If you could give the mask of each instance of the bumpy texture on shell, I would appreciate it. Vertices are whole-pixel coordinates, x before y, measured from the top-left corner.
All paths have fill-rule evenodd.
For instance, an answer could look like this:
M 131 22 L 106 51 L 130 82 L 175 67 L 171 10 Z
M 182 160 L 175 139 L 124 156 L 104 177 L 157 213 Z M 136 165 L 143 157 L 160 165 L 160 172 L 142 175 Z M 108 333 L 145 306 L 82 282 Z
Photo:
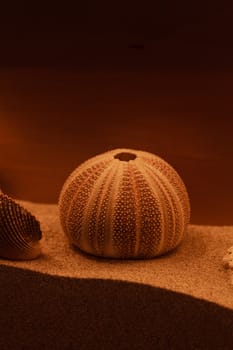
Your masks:
M 8 196 L 0 192 L 0 257 L 17 260 L 22 260 L 33 259 L 37 257 L 41 254 L 41 250 L 39 241 L 42 236 L 39 223 L 34 216 Z
M 183 238 L 190 216 L 190 206 L 187 191 L 181 179 L 175 170 L 166 162 L 159 157 L 147 152 L 128 149 L 115 149 L 92 158 L 82 164 L 69 176 L 62 189 L 59 200 L 60 219 L 64 231 L 72 243 L 84 251 L 93 255 L 118 258 L 150 258 L 168 252 L 177 246 Z

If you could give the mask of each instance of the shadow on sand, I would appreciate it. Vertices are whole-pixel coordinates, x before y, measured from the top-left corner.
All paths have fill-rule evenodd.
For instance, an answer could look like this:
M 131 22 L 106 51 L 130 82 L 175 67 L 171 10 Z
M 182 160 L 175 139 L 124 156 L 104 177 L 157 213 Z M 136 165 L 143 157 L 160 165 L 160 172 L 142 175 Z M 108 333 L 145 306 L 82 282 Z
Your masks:
M 1 287 L 0 304 L 0 346 L 1 350 L 22 349 L 98 349 L 102 350 L 117 349 L 127 349 L 131 350 L 138 349 L 232 349 L 233 339 L 232 327 L 233 323 L 233 311 L 209 302 L 193 298 L 186 295 L 146 285 L 119 281 L 92 279 L 74 279 L 50 276 L 13 267 L 0 266 L 0 283 Z

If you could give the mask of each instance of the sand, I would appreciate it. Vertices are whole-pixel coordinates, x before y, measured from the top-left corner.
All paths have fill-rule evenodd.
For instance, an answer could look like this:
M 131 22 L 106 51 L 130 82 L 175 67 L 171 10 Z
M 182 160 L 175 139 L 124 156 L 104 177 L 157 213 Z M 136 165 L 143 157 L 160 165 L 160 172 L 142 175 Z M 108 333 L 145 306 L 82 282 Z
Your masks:
M 23 201 L 19 202 L 40 220 L 43 234 L 42 244 L 43 254 L 39 259 L 28 261 L 20 261 L 0 260 L 1 299 L 1 319 L 0 326 L 8 335 L 11 331 L 14 337 L 5 336 L 0 342 L 1 349 L 12 349 L 20 340 L 23 345 L 17 349 L 28 349 L 37 344 L 38 348 L 43 348 L 43 342 L 56 348 L 69 349 L 153 349 L 177 349 L 233 349 L 233 287 L 229 270 L 223 267 L 222 259 L 229 247 L 233 245 L 233 226 L 212 226 L 190 225 L 185 239 L 181 245 L 173 252 L 158 258 L 146 260 L 120 260 L 91 257 L 70 245 L 61 229 L 57 205 L 40 204 Z M 6 328 L 15 316 L 15 321 L 13 329 Z M 21 318 L 27 323 L 22 325 Z

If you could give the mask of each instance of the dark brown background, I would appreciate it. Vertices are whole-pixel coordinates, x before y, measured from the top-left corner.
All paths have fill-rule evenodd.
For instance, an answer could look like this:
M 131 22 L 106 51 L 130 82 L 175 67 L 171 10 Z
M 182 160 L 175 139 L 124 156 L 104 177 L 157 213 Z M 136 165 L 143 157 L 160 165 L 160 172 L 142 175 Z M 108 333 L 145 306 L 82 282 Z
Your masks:
M 75 6 L 70 2 L 55 6 L 41 2 L 37 5 L 23 1 L 17 4 L 11 3 L 2 7 L 0 18 L 0 144 L 1 148 L 0 167 L 0 186 L 4 191 L 17 198 L 43 202 L 56 202 L 62 185 L 69 173 L 84 160 L 98 153 L 117 147 L 127 147 L 146 150 L 161 156 L 175 167 L 182 177 L 190 194 L 193 223 L 214 224 L 232 224 L 233 194 L 232 136 L 233 128 L 232 82 L 233 72 L 233 28 L 232 1 L 194 1 L 157 1 L 156 4 L 120 2 L 114 3 L 85 2 Z

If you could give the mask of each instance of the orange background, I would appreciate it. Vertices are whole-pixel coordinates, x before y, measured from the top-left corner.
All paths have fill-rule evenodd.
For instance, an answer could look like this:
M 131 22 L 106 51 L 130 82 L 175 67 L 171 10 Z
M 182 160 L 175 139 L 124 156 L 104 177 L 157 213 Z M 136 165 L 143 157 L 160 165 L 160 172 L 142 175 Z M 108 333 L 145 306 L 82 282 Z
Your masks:
M 3 14 L 0 23 L 1 54 L 0 61 L 0 185 L 3 191 L 17 198 L 41 202 L 56 202 L 63 183 L 70 172 L 84 160 L 101 152 L 118 147 L 127 147 L 149 151 L 162 157 L 174 166 L 185 182 L 190 196 L 192 209 L 192 222 L 206 224 L 233 224 L 233 218 L 233 167 L 232 163 L 233 155 L 233 94 L 232 85 L 233 39 L 231 3 L 224 3 L 221 9 L 218 4 L 186 3 L 179 2 L 175 4 L 167 2 L 143 8 L 129 5 L 111 7 L 82 4 L 82 8 L 33 8 L 21 6 Z

